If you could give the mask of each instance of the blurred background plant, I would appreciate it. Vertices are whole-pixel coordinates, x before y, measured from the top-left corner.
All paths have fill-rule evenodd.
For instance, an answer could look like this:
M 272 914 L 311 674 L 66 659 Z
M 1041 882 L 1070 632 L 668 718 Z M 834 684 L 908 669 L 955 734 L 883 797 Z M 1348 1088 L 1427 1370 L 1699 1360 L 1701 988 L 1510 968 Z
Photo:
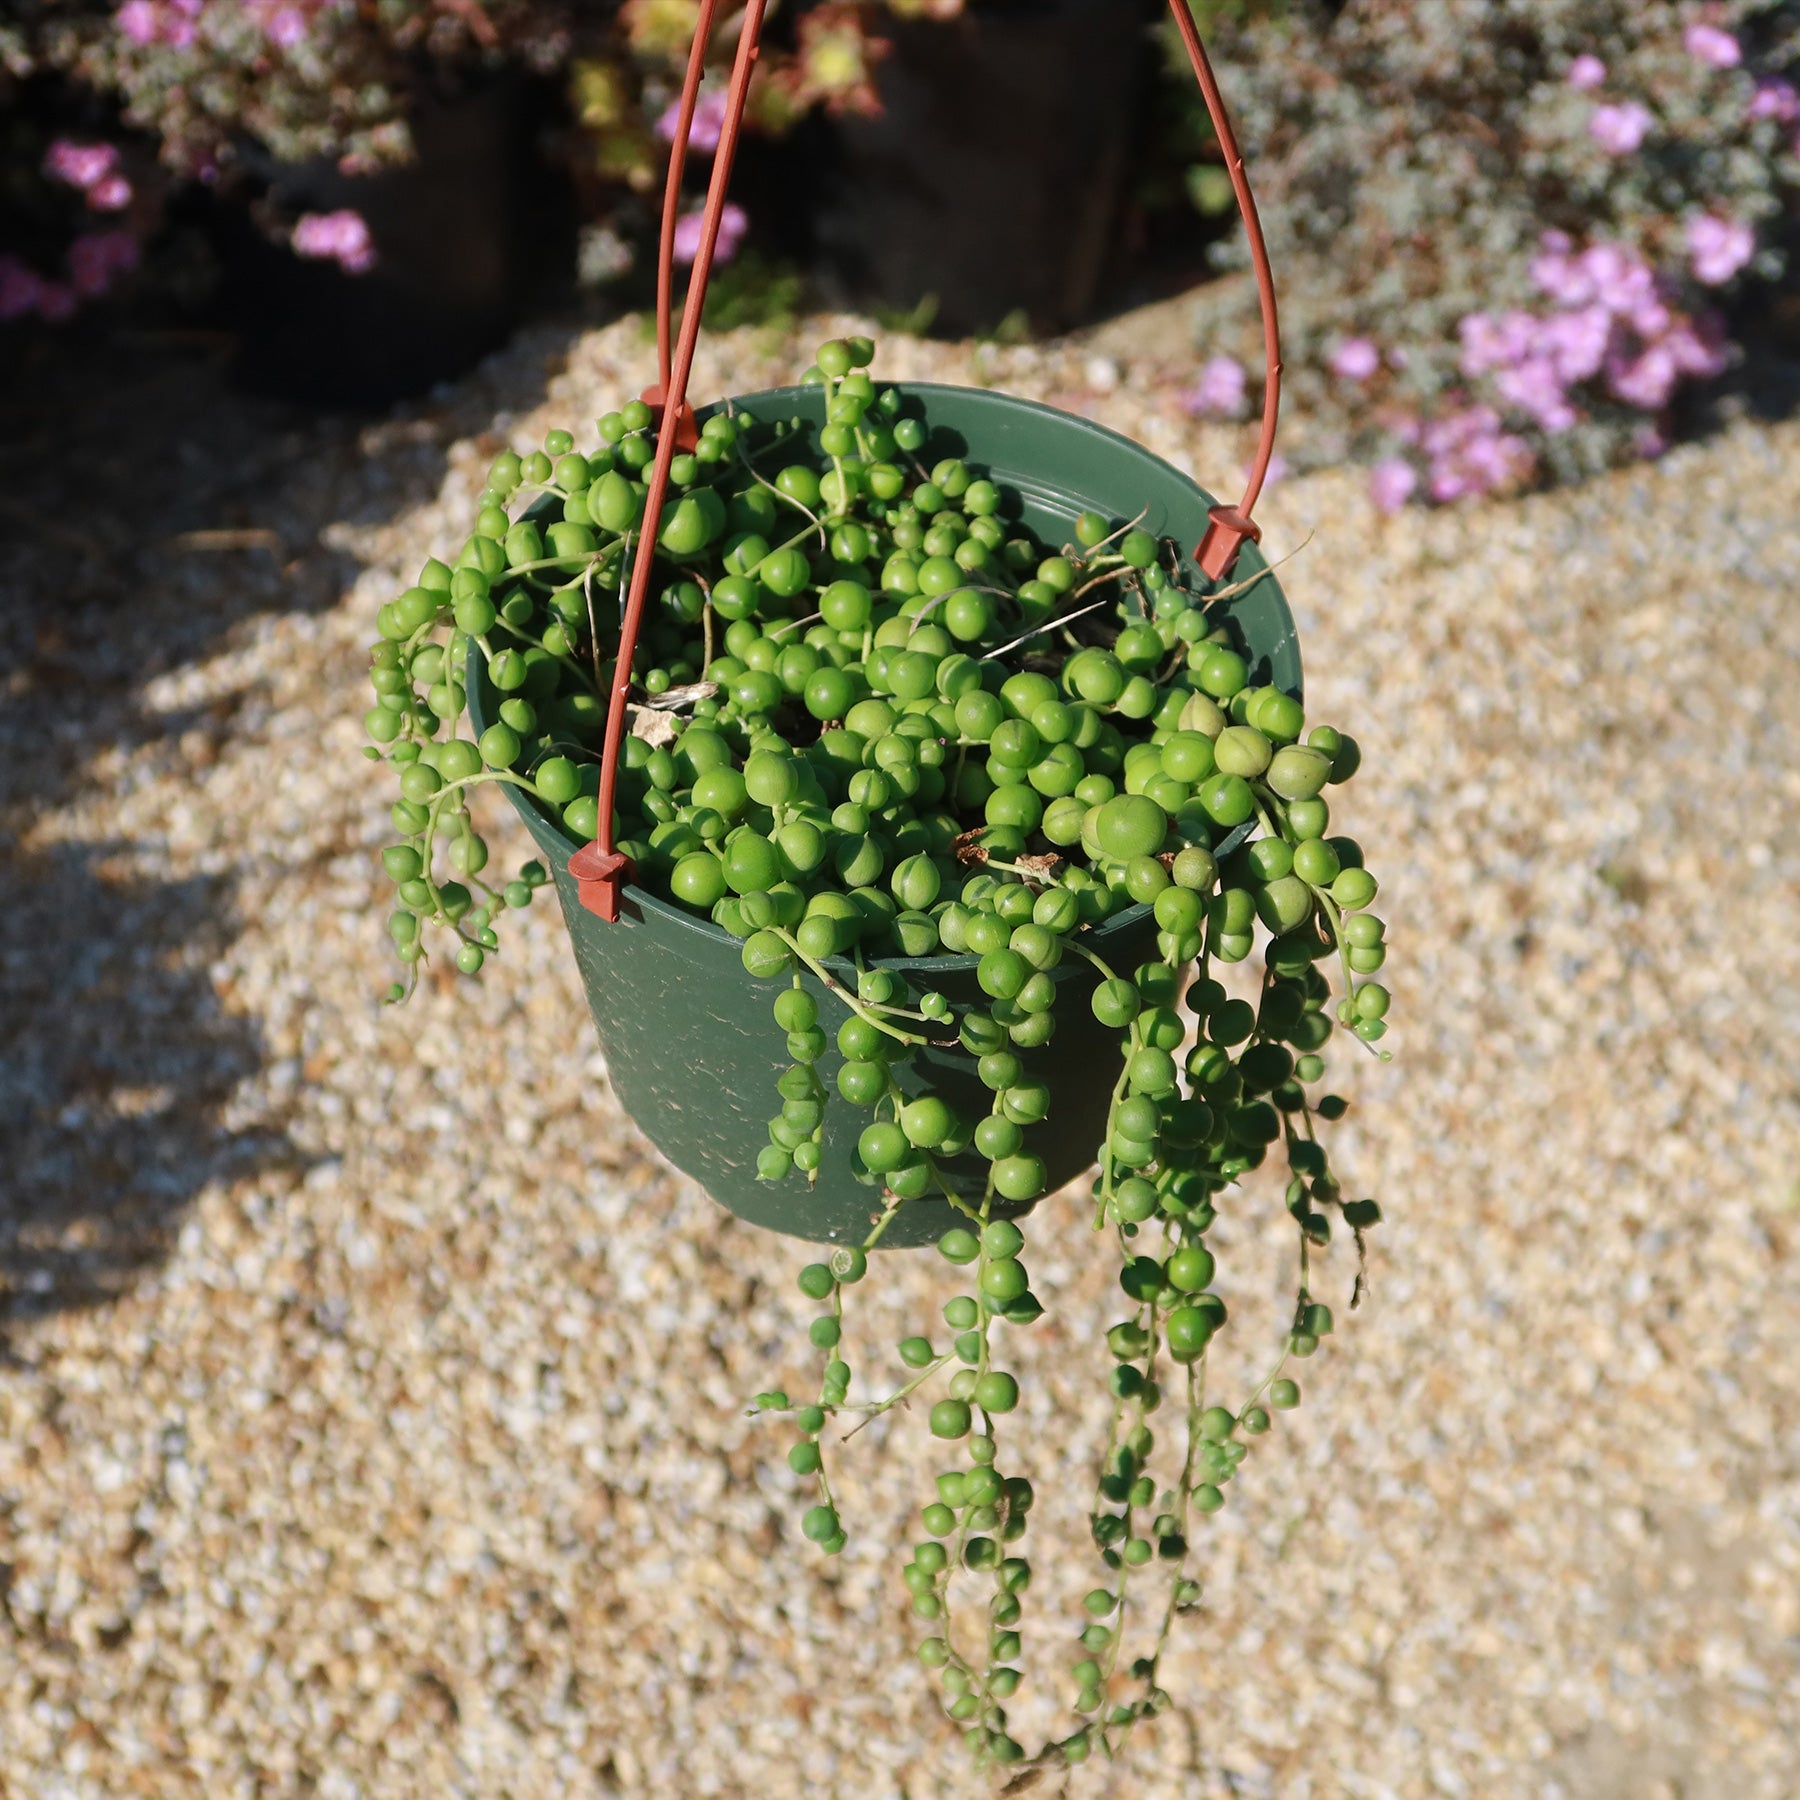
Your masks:
M 1394 507 L 1416 494 L 1443 501 L 1586 472 L 1661 450 L 1684 390 L 1724 371 L 1736 353 L 1731 331 L 1749 293 L 1780 281 L 1793 247 L 1799 106 L 1800 6 L 1777 0 L 1208 0 L 1198 8 L 1245 144 L 1282 286 L 1293 412 L 1307 427 L 1306 455 L 1318 461 L 1356 452 L 1374 461 L 1377 499 Z M 1231 383 L 1217 370 L 1189 396 L 1197 411 L 1231 411 Z M 1201 206 L 1228 207 L 1221 171 L 1197 163 L 1193 178 Z M 1213 330 L 1249 316 L 1243 299 L 1224 292 L 1208 317 Z M 1235 233 L 1214 247 L 1223 267 L 1243 261 Z
M 370 215 L 381 209 L 380 175 L 412 164 L 435 147 L 420 120 L 450 124 L 436 139 L 488 135 L 492 161 L 522 132 L 532 142 L 520 172 L 528 184 L 553 166 L 571 186 L 581 220 L 579 273 L 594 285 L 625 275 L 647 230 L 698 0 L 232 0 L 22 0 L 0 26 L 0 101 L 5 104 L 4 189 L 0 191 L 0 319 L 62 322 L 133 274 L 179 284 L 184 268 L 170 224 L 194 215 L 182 202 L 197 191 L 247 211 L 266 240 L 355 276 L 377 270 L 387 248 Z M 834 113 L 873 107 L 880 20 L 955 16 L 962 0 L 822 0 L 790 9 L 758 71 L 751 123 L 766 136 L 786 134 L 814 109 Z M 721 88 L 709 90 L 693 130 L 695 150 L 717 143 Z M 739 210 L 726 237 L 733 253 L 749 223 Z M 341 204 L 309 205 L 306 194 L 330 186 Z M 728 60 L 735 35 L 728 22 L 714 53 Z M 144 261 L 152 246 L 172 253 L 161 269 Z M 456 246 L 480 258 L 483 244 Z
M 1659 450 L 1680 426 L 1682 404 L 1729 368 L 1741 333 L 1781 301 L 1800 179 L 1800 0 L 1194 0 L 1245 143 L 1282 285 L 1296 460 L 1366 459 L 1382 504 L 1455 499 L 1583 473 Z M 382 398 L 457 371 L 572 279 L 625 305 L 642 300 L 675 96 L 698 0 L 15 0 L 0 28 L 0 321 L 58 326 L 102 300 L 181 309 L 220 303 L 269 378 L 323 398 Z M 1198 295 L 1188 409 L 1241 418 L 1257 405 L 1253 322 L 1227 175 L 1158 0 L 793 0 L 773 10 L 715 308 L 717 324 L 785 319 L 810 297 L 949 332 L 1053 330 L 1223 272 Z M 692 132 L 696 196 L 719 132 L 722 83 L 708 86 Z

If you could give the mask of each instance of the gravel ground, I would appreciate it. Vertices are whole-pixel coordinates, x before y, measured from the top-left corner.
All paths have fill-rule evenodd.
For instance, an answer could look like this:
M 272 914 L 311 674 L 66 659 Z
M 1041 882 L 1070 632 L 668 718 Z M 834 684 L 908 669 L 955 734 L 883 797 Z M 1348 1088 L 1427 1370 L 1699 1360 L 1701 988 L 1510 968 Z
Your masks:
M 928 1700 L 895 1567 L 918 1498 L 922 1421 L 867 1431 L 842 1459 L 852 1547 L 827 1569 L 798 1537 L 784 1438 L 742 1415 L 746 1396 L 799 1365 L 795 1246 L 742 1227 L 660 1163 L 613 1105 L 557 917 L 535 908 L 479 987 L 427 985 L 404 1012 L 371 1003 L 388 974 L 371 865 L 387 801 L 358 755 L 362 649 L 376 601 L 429 550 L 442 550 L 491 450 L 640 386 L 647 356 L 631 321 L 566 346 L 541 335 L 428 408 L 360 431 L 230 399 L 189 357 L 133 378 L 156 405 L 45 422 L 40 440 L 94 459 L 88 512 L 30 519 L 8 598 L 3 1086 L 9 1178 L 0 1210 L 0 1794 L 40 1800 L 133 1796 L 827 1796 L 919 1800 L 979 1791 Z M 1206 1598 L 1166 1670 L 1180 1706 L 1069 1795 L 1789 1800 L 1800 1791 L 1800 1102 L 1793 1017 L 1800 994 L 1800 701 L 1800 428 L 1751 426 L 1570 493 L 1383 521 L 1343 472 L 1285 482 L 1268 511 L 1306 647 L 1314 712 L 1355 726 L 1368 761 L 1340 812 L 1374 849 L 1394 927 L 1395 1061 L 1358 1059 L 1347 1170 L 1385 1203 L 1368 1302 L 1350 1319 L 1346 1252 L 1326 1262 L 1341 1328 L 1202 1540 Z M 1066 1653 L 1047 1607 L 1086 1585 L 1079 1512 L 1101 1417 L 1092 1379 L 1111 1286 L 1070 1199 L 1045 1204 L 1033 1269 L 1053 1316 L 1024 1337 L 1044 1658 L 1014 1717 L 1033 1727 Z M 1166 373 L 1069 349 L 989 351 L 898 343 L 884 371 L 986 381 L 1087 410 L 1228 487 L 1248 445 L 1179 419 Z M 1257 1190 L 1219 1235 L 1233 1312 L 1277 1326 L 1290 1251 L 1278 1194 Z M 884 1262 L 854 1339 L 889 1344 L 948 1292 L 945 1266 L 919 1253 Z M 793 373 L 788 343 L 745 332 L 708 346 L 696 391 L 743 390 Z

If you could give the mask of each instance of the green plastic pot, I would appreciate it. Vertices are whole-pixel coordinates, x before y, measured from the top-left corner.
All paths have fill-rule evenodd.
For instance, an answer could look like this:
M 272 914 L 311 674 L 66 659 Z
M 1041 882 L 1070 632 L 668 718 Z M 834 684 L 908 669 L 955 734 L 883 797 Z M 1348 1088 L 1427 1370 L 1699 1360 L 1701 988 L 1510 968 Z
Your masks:
M 798 1173 L 775 1185 L 758 1180 L 754 1168 L 779 1100 L 775 1084 L 789 1060 L 770 1010 L 780 983 L 755 981 L 743 970 L 738 942 L 709 922 L 634 885 L 625 889 L 620 920 L 610 925 L 582 908 L 566 863 L 579 847 L 550 810 L 509 784 L 508 793 L 552 870 L 613 1086 L 625 1110 L 663 1155 L 733 1213 L 756 1225 L 824 1244 L 860 1243 L 883 1208 L 879 1188 L 856 1176 L 851 1153 L 869 1114 L 835 1097 L 836 1029 L 848 1012 L 842 1001 L 806 975 L 832 1046 L 819 1066 L 829 1092 L 820 1169 L 811 1188 Z M 1144 520 L 1144 528 L 1191 551 L 1206 529 L 1213 496 L 1136 443 L 1087 420 L 999 393 L 932 384 L 899 384 L 912 412 L 921 401 L 933 429 L 922 462 L 963 455 L 990 474 L 1015 514 L 1047 543 L 1067 542 L 1080 511 Z M 1087 961 L 1069 956 L 1056 970 L 1058 1031 L 1050 1046 L 1023 1054 L 1027 1071 L 1051 1090 L 1050 1114 L 1027 1134 L 1055 1189 L 1094 1162 L 1121 1060 L 1120 1035 L 1097 1023 L 1087 1000 L 1099 977 Z M 1290 612 L 1256 545 L 1244 546 L 1232 582 L 1260 579 L 1216 608 L 1252 666 L 1252 678 L 1301 697 L 1301 665 Z M 964 1051 L 925 1048 L 899 1074 L 909 1092 L 931 1088 L 968 1116 L 986 1112 L 991 1101 Z M 1091 931 L 1083 941 L 1115 969 L 1127 972 L 1154 955 L 1155 925 L 1148 908 L 1134 907 Z M 733 404 L 767 427 L 797 423 L 796 448 L 823 424 L 823 394 L 814 386 L 754 393 Z M 985 1003 L 974 979 L 975 956 L 884 960 L 916 986 L 934 986 L 956 1006 Z M 935 1197 L 904 1204 L 880 1240 L 889 1248 L 930 1243 L 963 1216 Z M 471 654 L 471 722 L 479 733 L 492 704 L 479 654 Z M 951 1166 L 952 1181 L 978 1183 L 983 1166 L 972 1155 Z M 833 971 L 852 988 L 856 971 L 842 964 Z

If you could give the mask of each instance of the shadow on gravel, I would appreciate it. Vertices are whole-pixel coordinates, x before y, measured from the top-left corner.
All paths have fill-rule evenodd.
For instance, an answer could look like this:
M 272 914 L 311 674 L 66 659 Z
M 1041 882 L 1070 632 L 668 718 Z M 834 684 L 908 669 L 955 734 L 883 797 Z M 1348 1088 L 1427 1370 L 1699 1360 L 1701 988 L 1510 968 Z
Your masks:
M 255 1027 L 223 1013 L 207 970 L 231 937 L 231 901 L 224 882 L 149 882 L 123 877 L 108 866 L 122 845 L 60 846 L 49 854 L 16 856 L 0 875 L 0 903 L 8 928 L 0 963 L 0 1108 L 9 1116 L 0 1215 L 0 1319 L 111 1300 L 171 1249 L 187 1203 L 208 1182 L 292 1162 L 295 1154 L 278 1127 L 232 1128 L 225 1117 L 233 1092 L 262 1062 Z
M 193 1197 L 209 1183 L 292 1164 L 298 1157 L 274 1113 L 233 1121 L 232 1094 L 269 1061 L 258 1026 L 222 1005 L 209 970 L 237 934 L 235 878 L 169 881 L 146 875 L 131 843 L 86 838 L 78 822 L 41 832 L 46 814 L 123 792 L 126 758 L 141 760 L 165 739 L 205 753 L 235 729 L 231 706 L 177 718 L 145 711 L 147 679 L 220 652 L 254 615 L 328 609 L 358 572 L 353 560 L 320 542 L 329 524 L 382 522 L 437 490 L 451 440 L 484 430 L 496 412 L 534 406 L 568 339 L 565 332 L 533 330 L 455 389 L 378 417 L 323 413 L 232 392 L 223 375 L 225 345 L 195 334 L 113 334 L 74 328 L 64 333 L 10 329 L 0 343 L 0 1033 L 0 1329 L 8 1320 L 108 1301 L 168 1255 Z

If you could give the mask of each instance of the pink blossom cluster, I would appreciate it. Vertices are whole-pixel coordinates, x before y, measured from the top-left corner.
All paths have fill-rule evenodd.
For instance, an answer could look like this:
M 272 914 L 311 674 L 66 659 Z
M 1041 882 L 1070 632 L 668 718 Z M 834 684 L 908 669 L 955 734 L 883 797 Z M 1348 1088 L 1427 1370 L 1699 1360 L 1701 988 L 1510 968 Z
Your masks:
M 1630 99 L 1596 105 L 1587 119 L 1589 135 L 1608 153 L 1619 157 L 1637 153 L 1655 123 L 1653 115 L 1640 101 Z M 1688 55 L 1711 69 L 1728 70 L 1739 67 L 1743 60 L 1742 45 L 1729 31 L 1705 21 L 1690 22 L 1683 36 Z M 1781 109 L 1794 102 L 1794 90 L 1790 84 L 1777 78 L 1759 83 L 1750 111 L 1751 118 L 1771 116 L 1787 119 L 1794 115 Z M 1564 77 L 1577 91 L 1592 91 L 1606 84 L 1608 67 L 1598 56 L 1586 52 L 1573 59 Z
M 1398 512 L 1417 491 L 1420 476 L 1412 463 L 1403 457 L 1389 457 L 1377 463 L 1371 473 L 1370 492 L 1376 507 L 1384 513 Z
M 1634 439 L 1639 455 L 1657 455 L 1666 443 L 1658 418 L 1684 380 L 1717 375 L 1726 365 L 1728 348 L 1715 321 L 1694 316 L 1676 305 L 1670 287 L 1635 248 L 1596 242 L 1578 250 L 1566 234 L 1549 231 L 1530 263 L 1531 278 L 1549 305 L 1467 315 L 1459 323 L 1461 375 L 1484 384 L 1486 403 L 1455 395 L 1451 411 L 1430 422 L 1403 421 L 1397 430 L 1403 449 L 1374 467 L 1371 492 L 1380 509 L 1394 511 L 1423 489 L 1435 501 L 1488 492 L 1521 479 L 1530 470 L 1532 451 L 1503 422 L 1526 420 L 1548 437 L 1568 432 L 1584 418 L 1584 400 L 1599 394 L 1644 414 Z M 1634 157 L 1658 127 L 1657 115 L 1637 97 L 1600 95 L 1610 78 L 1603 58 L 1586 51 L 1573 57 L 1563 73 L 1568 88 L 1597 96 L 1585 120 L 1589 138 L 1612 157 Z M 1688 217 L 1682 230 L 1688 276 L 1703 286 L 1723 287 L 1753 263 L 1759 246 L 1751 224 L 1708 209 Z M 1732 32 L 1704 17 L 1688 22 L 1681 38 L 1687 56 L 1706 70 L 1735 71 L 1746 63 L 1745 48 Z M 1746 86 L 1748 121 L 1769 120 L 1784 128 L 1800 123 L 1800 87 L 1782 76 L 1764 75 Z M 1334 350 L 1328 364 L 1341 379 L 1362 380 L 1373 366 L 1359 339 Z
M 1593 244 L 1577 253 L 1565 233 L 1549 232 L 1530 266 L 1535 285 L 1555 304 L 1551 312 L 1474 313 L 1460 322 L 1462 372 L 1472 380 L 1487 375 L 1499 397 L 1551 435 L 1570 430 L 1582 416 L 1572 390 L 1601 377 L 1614 398 L 1649 412 L 1662 409 L 1683 377 L 1718 374 L 1725 363 L 1721 345 L 1669 302 L 1653 270 L 1634 250 L 1615 244 Z M 1707 240 L 1710 255 L 1736 254 L 1736 237 L 1725 249 Z
M 1653 115 L 1641 102 L 1631 100 L 1597 105 L 1589 116 L 1588 133 L 1602 149 L 1615 156 L 1632 155 L 1642 146 L 1654 122 Z
M 1690 219 L 1686 229 L 1686 241 L 1694 274 L 1704 285 L 1717 286 L 1727 283 L 1752 261 L 1756 248 L 1754 233 L 1748 224 L 1705 212 Z
M 1441 504 L 1504 490 L 1529 478 L 1536 464 L 1532 450 L 1522 437 L 1506 430 L 1499 412 L 1484 404 L 1460 404 L 1427 423 L 1405 421 L 1396 434 L 1415 451 L 1425 466 L 1426 491 L 1431 499 Z M 1410 497 L 1418 485 L 1417 471 L 1406 461 L 1396 458 L 1377 466 L 1372 485 L 1377 504 L 1392 511 Z
M 1576 391 L 1597 380 L 1613 399 L 1649 414 L 1661 412 L 1684 379 L 1717 375 L 1727 364 L 1726 350 L 1716 331 L 1674 306 L 1662 281 L 1635 249 L 1602 242 L 1577 250 L 1566 233 L 1545 232 L 1529 272 L 1551 309 L 1469 313 L 1460 323 L 1461 373 L 1472 382 L 1485 378 L 1500 401 L 1550 436 L 1571 430 L 1584 416 Z M 1396 510 L 1417 492 L 1423 461 L 1428 495 L 1439 502 L 1495 491 L 1521 479 L 1531 470 L 1531 451 L 1522 439 L 1504 430 L 1500 414 L 1489 405 L 1463 403 L 1429 424 L 1403 422 L 1398 434 L 1417 456 L 1389 458 L 1373 470 L 1372 494 L 1382 510 Z M 1690 222 L 1686 239 L 1696 278 L 1713 285 L 1731 279 L 1754 255 L 1754 234 L 1745 225 L 1702 214 Z M 1665 441 L 1655 424 L 1647 420 L 1637 445 L 1643 455 L 1658 454 Z
M 47 280 L 15 256 L 0 254 L 0 322 L 12 322 L 34 314 L 50 323 L 62 323 L 74 314 L 82 300 L 100 298 L 117 278 L 137 267 L 141 254 L 138 240 L 128 231 L 85 233 L 70 244 L 66 281 Z
M 1224 419 L 1242 418 L 1247 408 L 1248 380 L 1245 367 L 1232 356 L 1220 354 L 1212 357 L 1201 367 L 1195 383 L 1181 398 L 1181 403 L 1190 416 Z
M 208 0 L 127 0 L 114 15 L 115 27 L 131 42 L 143 47 L 162 45 L 185 50 L 194 44 Z M 246 12 L 261 26 L 268 41 L 286 52 L 298 48 L 306 39 L 317 14 L 342 0 L 248 0 L 248 5 L 221 8 L 230 13 Z
M 1727 69 L 1739 66 L 1742 60 L 1742 49 L 1737 39 L 1729 32 L 1711 23 L 1693 22 L 1688 25 L 1684 34 L 1684 45 L 1690 56 L 1709 67 Z
M 1327 360 L 1332 373 L 1342 379 L 1358 383 L 1369 380 L 1379 369 L 1381 360 L 1379 349 L 1372 340 L 1360 336 L 1342 341 Z
M 127 0 L 114 16 L 115 26 L 129 41 L 142 47 L 161 45 L 184 50 L 193 46 L 197 33 L 197 22 L 206 0 Z
M 716 266 L 728 263 L 737 253 L 749 228 L 748 214 L 734 202 L 726 202 L 721 212 L 713 259 Z M 690 265 L 699 254 L 704 228 L 704 212 L 697 210 L 683 215 L 677 220 L 674 237 L 674 255 L 677 262 Z
M 728 110 L 728 96 L 724 89 L 702 89 L 697 99 L 688 134 L 688 145 L 691 150 L 709 152 L 715 150 L 720 142 Z M 656 125 L 657 134 L 667 142 L 673 142 L 679 121 L 680 103 L 678 98 L 660 115 Z
M 1768 118 L 1783 124 L 1791 124 L 1800 118 L 1800 90 L 1791 82 L 1781 77 L 1764 77 L 1757 82 L 1748 111 L 1749 118 L 1753 120 Z
M 251 0 L 250 10 L 258 19 L 268 40 L 278 48 L 287 51 L 295 50 L 306 40 L 316 15 L 334 4 L 336 0 Z
M 297 222 L 289 239 L 296 254 L 306 258 L 336 260 L 346 273 L 361 274 L 372 268 L 377 260 L 374 244 L 367 224 L 361 214 L 348 208 L 329 213 L 303 215 Z
M 45 157 L 44 168 L 46 175 L 81 190 L 91 210 L 102 212 L 116 212 L 127 206 L 133 197 L 132 185 L 118 169 L 119 155 L 116 146 L 104 143 L 82 144 L 69 139 L 59 139 L 52 143 Z
M 284 6 L 274 10 L 265 20 L 265 32 L 270 41 L 283 50 L 294 50 L 305 40 L 308 29 L 307 16 L 295 6 Z

